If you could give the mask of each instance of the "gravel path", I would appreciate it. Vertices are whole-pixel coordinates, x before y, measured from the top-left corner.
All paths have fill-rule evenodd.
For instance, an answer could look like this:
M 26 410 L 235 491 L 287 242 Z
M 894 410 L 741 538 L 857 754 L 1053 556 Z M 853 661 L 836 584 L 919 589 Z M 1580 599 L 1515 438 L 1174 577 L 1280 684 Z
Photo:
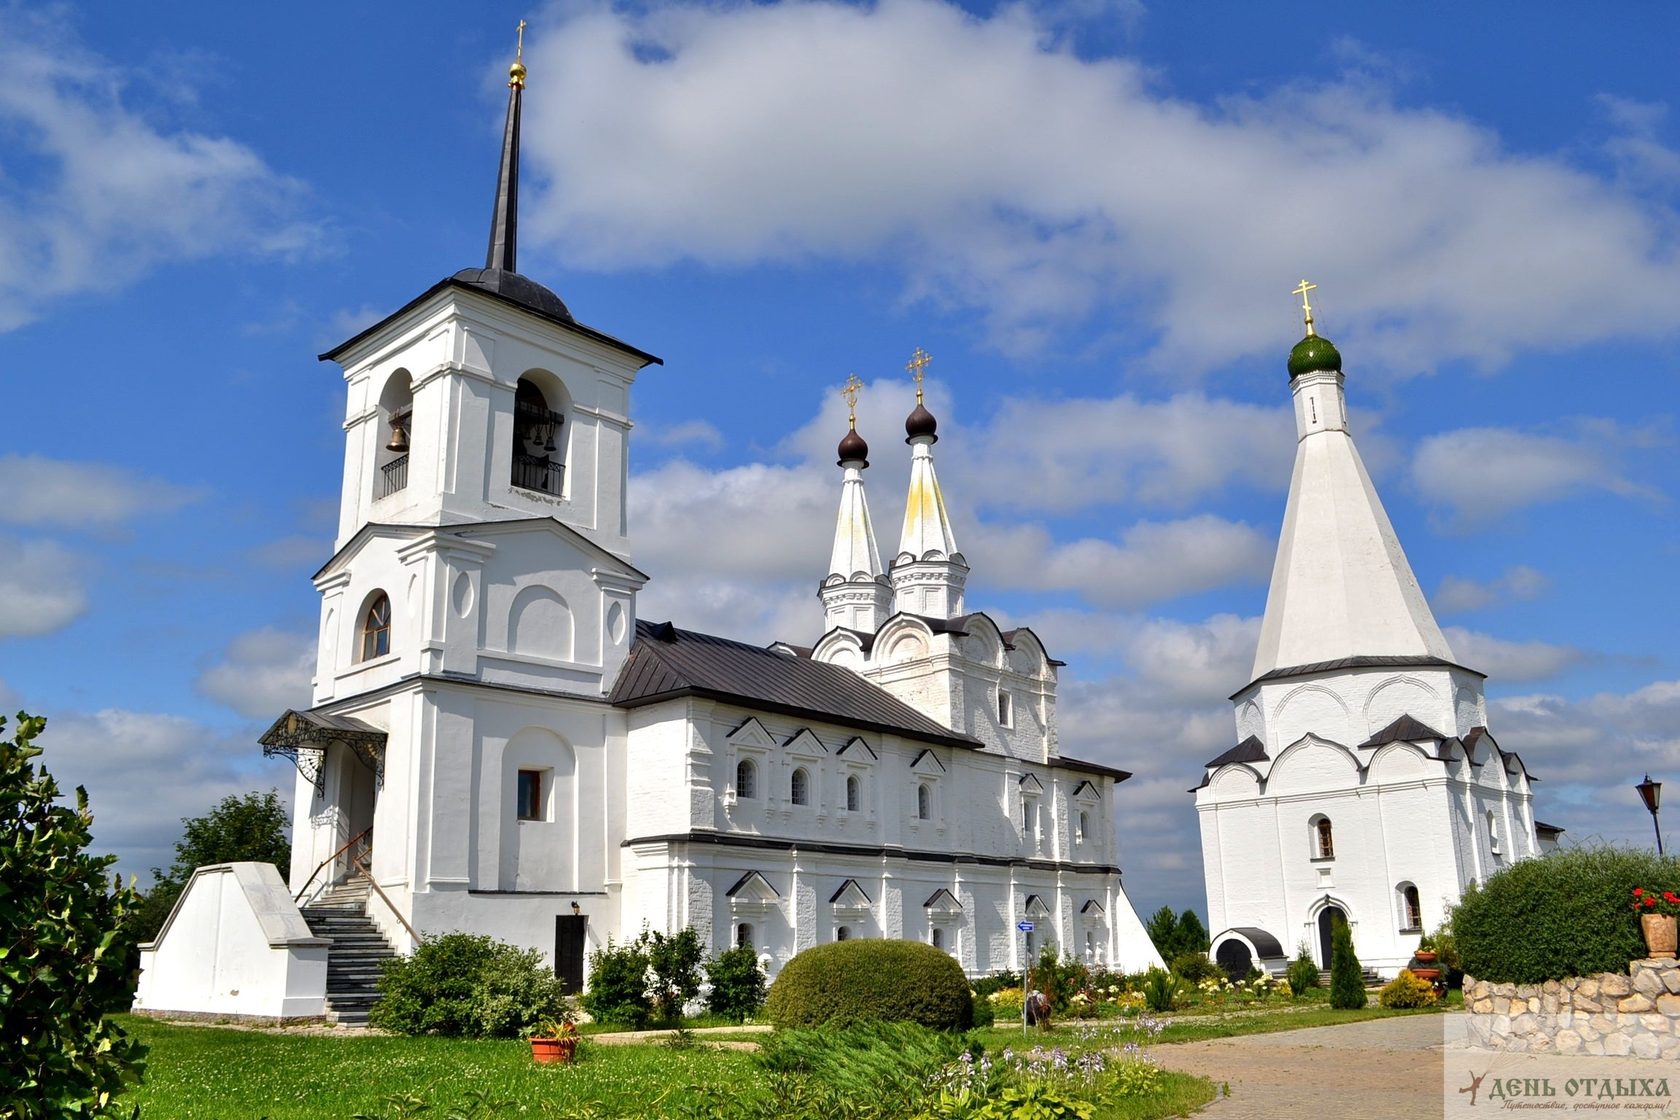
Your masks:
M 1462 1047 L 1463 1020 L 1456 1014 L 1396 1018 L 1154 1047 L 1150 1053 L 1166 1068 L 1197 1074 L 1230 1086 L 1230 1095 L 1213 1103 L 1200 1115 L 1212 1120 L 1251 1120 L 1294 1117 L 1402 1118 L 1409 1120 L 1443 1115 L 1443 1059 L 1448 1048 Z

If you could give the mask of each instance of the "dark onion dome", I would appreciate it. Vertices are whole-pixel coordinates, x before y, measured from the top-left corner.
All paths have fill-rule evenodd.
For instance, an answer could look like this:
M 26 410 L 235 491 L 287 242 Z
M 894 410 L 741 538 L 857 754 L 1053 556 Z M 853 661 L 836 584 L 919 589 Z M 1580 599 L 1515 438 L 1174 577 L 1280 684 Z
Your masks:
M 518 273 L 498 268 L 466 268 L 453 275 L 454 281 L 498 295 L 530 310 L 567 323 L 576 322 L 561 298 L 546 287 Z
M 838 462 L 841 466 L 850 461 L 857 461 L 867 468 L 868 445 L 855 429 L 851 429 L 843 438 L 838 445 Z
M 1340 354 L 1330 341 L 1315 334 L 1309 334 L 1297 343 L 1290 352 L 1288 367 L 1291 379 L 1312 372 L 1342 372 L 1342 362 Z
M 907 418 L 905 425 L 907 436 L 907 443 L 920 436 L 927 436 L 937 442 L 937 421 L 919 400 L 917 405 Z

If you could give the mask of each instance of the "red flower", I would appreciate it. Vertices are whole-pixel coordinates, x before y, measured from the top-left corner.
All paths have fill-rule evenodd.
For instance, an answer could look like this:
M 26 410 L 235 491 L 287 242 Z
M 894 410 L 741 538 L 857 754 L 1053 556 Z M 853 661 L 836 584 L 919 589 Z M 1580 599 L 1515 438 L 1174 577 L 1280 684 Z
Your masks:
M 1635 887 L 1632 892 L 1635 897 L 1641 897 L 1644 893 L 1643 889 L 1639 887 Z
M 1658 905 L 1656 898 L 1648 896 L 1644 899 L 1645 905 L 1649 908 L 1654 908 Z

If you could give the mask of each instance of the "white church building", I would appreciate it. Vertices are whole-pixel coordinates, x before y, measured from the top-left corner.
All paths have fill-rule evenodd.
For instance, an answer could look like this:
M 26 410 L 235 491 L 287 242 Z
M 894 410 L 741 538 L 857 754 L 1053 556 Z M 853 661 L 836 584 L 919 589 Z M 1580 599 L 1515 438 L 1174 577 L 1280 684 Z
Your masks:
M 336 550 L 314 577 L 322 605 L 312 707 L 283 713 L 261 742 L 298 766 L 290 885 L 303 907 L 337 884 L 366 877 L 366 914 L 401 952 L 426 935 L 474 931 L 540 950 L 573 985 L 584 981 L 586 953 L 613 938 L 693 926 L 711 951 L 750 943 L 772 973 L 805 947 L 850 937 L 919 939 L 947 950 L 972 974 L 1014 967 L 1046 941 L 1087 960 L 1133 971 L 1160 962 L 1122 887 L 1115 789 L 1128 773 L 1059 752 L 1055 661 L 1030 629 L 1004 629 L 964 604 L 968 563 L 956 546 L 932 460 L 937 422 L 920 403 L 906 422 L 913 458 L 900 546 L 883 565 L 863 492 L 868 449 L 853 427 L 839 445 L 839 519 L 809 645 L 758 646 L 638 618 L 637 593 L 651 577 L 636 567 L 627 507 L 633 383 L 655 356 L 578 322 L 557 295 L 516 271 L 520 102 L 526 71 L 515 62 L 487 266 L 458 272 L 323 356 L 342 366 L 346 387 L 344 478 Z M 142 1005 L 168 1008 L 173 995 L 142 982 Z M 150 961 L 161 970 L 173 931 L 167 928 Z
M 1468 885 L 1554 844 L 1560 830 L 1534 821 L 1531 777 L 1519 756 L 1500 747 L 1488 727 L 1483 674 L 1458 662 L 1431 612 L 1350 435 L 1340 354 L 1316 332 L 1306 305 L 1307 333 L 1288 358 L 1299 443 L 1252 676 L 1234 695 L 1237 745 L 1207 763 L 1202 783 L 1193 792 L 1199 817 L 1213 955 L 1233 971 L 1254 964 L 1277 970 L 1304 943 L 1321 967 L 1329 968 L 1332 925 L 1347 921 L 1362 965 L 1389 976 L 1408 964 L 1424 931 L 1435 929 Z

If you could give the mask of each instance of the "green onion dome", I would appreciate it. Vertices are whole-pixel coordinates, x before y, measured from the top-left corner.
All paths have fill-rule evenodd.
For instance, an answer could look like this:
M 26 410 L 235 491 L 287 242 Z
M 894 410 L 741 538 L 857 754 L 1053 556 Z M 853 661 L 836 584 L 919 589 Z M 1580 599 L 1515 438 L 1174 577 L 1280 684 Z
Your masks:
M 1290 352 L 1288 366 L 1291 379 L 1312 372 L 1340 372 L 1342 368 L 1341 355 L 1329 340 L 1314 334 L 1309 334 L 1297 343 Z

